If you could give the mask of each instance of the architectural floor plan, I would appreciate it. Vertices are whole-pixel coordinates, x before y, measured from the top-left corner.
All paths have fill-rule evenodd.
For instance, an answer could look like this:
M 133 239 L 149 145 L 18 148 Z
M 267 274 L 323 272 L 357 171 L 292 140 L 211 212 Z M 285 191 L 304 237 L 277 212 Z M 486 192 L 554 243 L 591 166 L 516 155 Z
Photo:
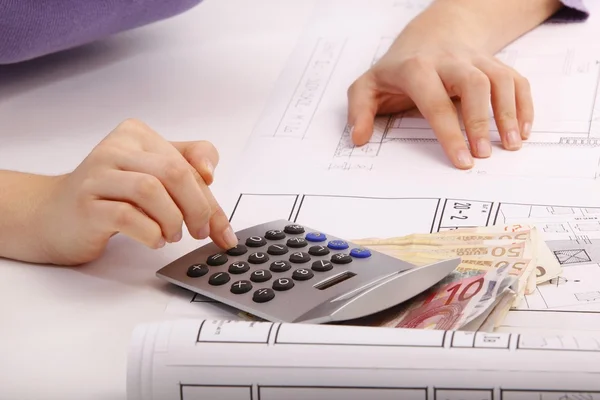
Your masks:
M 401 236 L 413 233 L 428 233 L 464 227 L 487 226 L 525 221 L 537 227 L 564 271 L 560 278 L 541 285 L 506 317 L 503 328 L 570 327 L 600 330 L 600 202 L 600 46 L 595 38 L 600 37 L 600 2 L 588 3 L 593 15 L 586 24 L 543 25 L 503 49 L 496 57 L 523 74 L 531 83 L 536 117 L 530 138 L 518 152 L 505 151 L 499 146 L 497 133 L 490 112 L 491 138 L 496 141 L 490 158 L 477 160 L 474 168 L 467 171 L 457 170 L 450 165 L 427 122 L 415 110 L 379 117 L 369 144 L 358 147 L 352 144 L 347 125 L 347 88 L 384 54 L 401 28 L 430 2 L 423 0 L 328 0 L 320 3 L 314 18 L 299 41 L 279 79 L 239 162 L 243 167 L 232 194 L 238 198 L 230 218 L 236 230 L 269 220 L 284 218 L 321 229 L 349 239 Z
M 359 147 L 353 145 L 347 124 L 347 87 L 386 52 L 403 23 L 425 6 L 429 1 L 376 1 L 369 3 L 354 0 L 343 4 L 337 1 L 325 1 L 305 35 L 301 38 L 272 94 L 271 100 L 248 145 L 248 154 L 266 152 L 272 154 L 267 161 L 252 160 L 256 169 L 265 169 L 266 164 L 289 159 L 292 148 L 297 157 L 311 157 L 311 169 L 316 172 L 343 171 L 369 171 L 381 174 L 390 169 L 400 169 L 422 174 L 464 174 L 464 171 L 448 171 L 448 164 L 429 124 L 416 109 L 378 117 L 369 143 Z M 473 171 L 491 176 L 516 176 L 538 178 L 597 179 L 600 166 L 600 48 L 580 38 L 600 36 L 600 24 L 549 26 L 543 25 L 509 45 L 496 55 L 498 59 L 519 72 L 529 80 L 535 108 L 535 117 L 531 135 L 519 153 L 502 150 L 490 106 L 490 137 L 494 146 L 491 158 L 477 161 Z M 331 18 L 348 19 L 333 31 L 327 23 Z M 362 27 L 357 31 L 352 30 L 357 17 Z

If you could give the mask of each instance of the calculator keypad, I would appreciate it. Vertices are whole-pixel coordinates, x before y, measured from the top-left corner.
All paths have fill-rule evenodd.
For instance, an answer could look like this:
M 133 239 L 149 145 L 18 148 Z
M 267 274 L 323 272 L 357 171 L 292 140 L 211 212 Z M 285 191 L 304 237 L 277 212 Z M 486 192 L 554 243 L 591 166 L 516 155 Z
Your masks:
M 246 272 L 250 270 L 250 266 L 248 262 L 242 261 L 236 261 L 231 264 L 228 269 L 229 273 L 236 274 L 241 274 Z
M 309 262 L 311 258 L 309 254 L 304 252 L 295 252 L 290 255 L 289 260 L 290 262 L 298 264 L 300 263 L 304 263 Z
M 268 247 L 267 253 L 271 255 L 277 256 L 286 254 L 289 251 L 287 246 L 279 244 L 275 244 Z
M 333 269 L 333 265 L 330 261 L 324 260 L 313 261 L 312 268 L 315 272 L 316 271 L 324 272 Z
M 218 286 L 222 285 L 230 281 L 231 278 L 229 274 L 225 272 L 219 272 L 211 275 L 209 279 L 209 282 L 211 285 Z
M 256 252 L 251 254 L 248 258 L 248 261 L 252 264 L 262 264 L 268 261 L 269 260 L 269 256 L 265 253 L 261 252 Z
M 209 268 L 206 265 L 202 264 L 195 264 L 191 266 L 188 269 L 187 275 L 190 277 L 195 278 L 200 277 L 205 275 L 209 272 Z
M 266 303 L 275 298 L 276 294 L 293 290 L 298 283 L 312 280 L 316 275 L 333 270 L 336 266 L 350 263 L 355 258 L 368 258 L 371 254 L 370 250 L 355 248 L 349 250 L 349 244 L 342 240 L 328 240 L 326 235 L 320 232 L 307 232 L 303 226 L 296 224 L 290 224 L 283 227 L 267 231 L 261 236 L 256 235 L 242 238 L 243 242 L 225 252 L 213 254 L 188 267 L 187 276 L 191 278 L 208 279 L 208 283 L 213 286 L 228 285 L 231 293 L 242 296 L 250 294 L 255 303 Z M 225 264 L 227 269 L 221 269 Z M 232 261 L 228 257 L 235 257 Z
M 288 239 L 287 244 L 288 247 L 293 248 L 302 248 L 307 246 L 308 244 L 305 238 L 299 237 L 295 237 Z
M 238 244 L 238 245 L 232 248 L 227 250 L 226 253 L 231 256 L 240 256 L 246 254 L 248 250 L 247 250 L 246 246 Z
M 267 242 L 266 241 L 263 237 L 257 236 L 252 236 L 248 238 L 247 237 L 245 244 L 249 247 L 260 247 L 264 246 Z
M 228 260 L 228 258 L 226 254 L 222 253 L 218 253 L 213 255 L 212 255 L 207 258 L 206 263 L 210 266 L 219 266 L 225 264 Z

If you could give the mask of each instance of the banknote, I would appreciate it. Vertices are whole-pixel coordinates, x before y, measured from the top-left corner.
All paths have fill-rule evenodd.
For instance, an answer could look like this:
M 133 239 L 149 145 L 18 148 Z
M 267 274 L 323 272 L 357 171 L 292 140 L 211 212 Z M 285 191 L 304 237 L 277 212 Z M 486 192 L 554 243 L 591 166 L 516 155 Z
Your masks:
M 442 245 L 446 241 L 472 242 L 476 241 L 493 240 L 525 240 L 530 236 L 530 232 L 532 228 L 519 225 L 520 230 L 492 230 L 489 228 L 469 228 L 445 231 L 431 234 L 412 234 L 400 237 L 384 238 L 370 238 L 356 239 L 355 243 L 362 245 L 368 243 L 376 243 L 379 245 L 397 245 L 420 244 Z
M 489 227 L 465 228 L 429 234 L 413 234 L 400 237 L 381 238 L 373 237 L 352 240 L 357 244 L 409 262 L 419 267 L 450 258 L 460 257 L 461 262 L 454 272 L 429 290 L 404 303 L 380 313 L 371 323 L 377 326 L 428 329 L 473 329 L 492 328 L 501 324 L 507 312 L 522 302 L 525 295 L 533 293 L 538 285 L 562 274 L 562 268 L 534 225 L 516 223 Z
M 509 275 L 510 265 L 508 264 L 499 268 L 473 274 L 465 274 L 455 271 L 443 280 L 425 292 L 397 308 L 386 311 L 387 315 L 380 319 L 379 326 L 386 327 L 403 328 L 452 330 L 458 329 L 488 310 L 509 288 L 515 278 Z
M 562 273 L 562 268 L 560 264 L 544 241 L 540 238 L 539 233 L 535 226 L 520 224 L 475 228 L 466 228 L 430 234 L 417 234 L 391 238 L 370 238 L 354 240 L 360 245 L 373 248 L 391 255 L 398 254 L 409 246 L 411 248 L 428 246 L 437 247 L 463 243 L 464 244 L 490 245 L 503 242 L 507 243 L 514 243 L 518 241 L 524 242 L 529 249 L 529 253 L 535 256 L 529 259 L 535 259 L 535 275 L 527 275 L 530 280 L 528 293 L 533 292 L 537 284 L 549 281 Z
M 477 329 L 488 332 L 492 332 L 501 325 L 515 300 L 516 294 L 514 293 L 506 293 L 495 306 L 489 314 L 483 321 Z

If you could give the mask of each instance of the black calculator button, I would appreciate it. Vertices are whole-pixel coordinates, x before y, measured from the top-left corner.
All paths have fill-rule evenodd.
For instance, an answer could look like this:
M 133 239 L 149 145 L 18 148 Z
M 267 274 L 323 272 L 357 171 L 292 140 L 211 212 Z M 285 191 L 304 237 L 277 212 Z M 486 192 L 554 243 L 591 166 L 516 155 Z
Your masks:
M 314 271 L 324 272 L 333 269 L 333 265 L 330 261 L 324 260 L 319 260 L 314 262 L 313 261 L 312 268 Z
M 222 253 L 218 253 L 212 255 L 207 258 L 207 264 L 210 266 L 219 266 L 225 264 L 228 260 L 228 258 L 226 254 Z
M 275 297 L 275 293 L 272 289 L 268 288 L 263 288 L 255 291 L 253 295 L 253 301 L 254 301 L 258 303 L 263 303 L 267 302 L 271 300 Z
M 318 232 L 311 232 L 306 235 L 306 240 L 312 242 L 322 242 L 327 240 L 327 238 L 325 234 Z
M 303 227 L 300 225 L 295 224 L 291 224 L 284 227 L 284 232 L 290 234 L 301 234 L 305 232 L 304 227 Z
M 246 293 L 252 289 L 252 285 L 250 281 L 246 280 L 241 280 L 232 284 L 231 287 L 230 291 L 235 294 L 242 294 Z
M 280 230 L 270 230 L 265 233 L 265 238 L 269 240 L 280 240 L 285 238 L 286 236 L 284 232 Z
M 338 254 L 334 254 L 331 258 L 331 262 L 332 262 L 336 264 L 347 264 L 351 262 L 352 262 L 352 256 L 351 258 L 348 254 L 342 253 L 336 253 Z
M 290 289 L 294 287 L 295 283 L 294 285 L 294 281 L 288 278 L 278 278 L 273 284 L 273 289 L 279 291 L 285 291 Z
M 280 261 L 276 261 L 272 262 L 270 266 L 270 270 L 273 272 L 285 272 L 291 269 L 291 265 L 288 261 L 282 260 Z
M 268 247 L 267 253 L 273 255 L 281 255 L 285 254 L 289 251 L 288 250 L 287 246 L 279 244 L 275 244 Z
M 267 243 L 265 239 L 263 237 L 257 236 L 252 236 L 248 238 L 247 237 L 245 244 L 249 247 L 259 247 L 263 246 Z
M 246 246 L 239 244 L 234 247 L 227 250 L 226 253 L 231 256 L 240 256 L 244 254 L 248 251 Z
M 309 262 L 311 258 L 310 255 L 304 252 L 295 252 L 290 255 L 289 261 L 293 263 L 304 263 Z
M 267 270 L 262 269 L 260 270 L 254 270 L 250 276 L 250 280 L 254 282 L 265 282 L 271 279 L 272 275 L 270 274 L 272 273 Z
M 303 269 L 298 269 L 293 272 L 292 277 L 294 280 L 303 281 L 311 279 L 314 275 L 314 274 L 311 270 L 302 268 Z
M 188 276 L 194 278 L 201 277 L 208 273 L 209 270 L 207 266 L 203 264 L 194 264 L 188 268 L 187 275 Z
M 326 255 L 330 253 L 330 251 L 327 247 L 323 246 L 311 246 L 309 249 L 308 253 L 311 255 L 316 256 L 322 256 Z
M 248 261 L 253 264 L 261 264 L 266 262 L 269 260 L 269 256 L 265 253 L 261 252 L 256 252 L 251 254 L 250 254 L 248 258 Z
M 241 274 L 246 272 L 250 269 L 250 265 L 247 262 L 243 261 L 237 261 L 232 263 L 229 267 L 228 272 L 234 274 Z
M 217 272 L 219 273 L 214 273 L 209 279 L 209 284 L 216 286 L 219 286 L 224 284 L 230 281 L 230 275 L 225 272 Z
M 295 237 L 287 240 L 287 246 L 293 248 L 301 248 L 307 246 L 308 242 L 303 238 L 299 237 Z

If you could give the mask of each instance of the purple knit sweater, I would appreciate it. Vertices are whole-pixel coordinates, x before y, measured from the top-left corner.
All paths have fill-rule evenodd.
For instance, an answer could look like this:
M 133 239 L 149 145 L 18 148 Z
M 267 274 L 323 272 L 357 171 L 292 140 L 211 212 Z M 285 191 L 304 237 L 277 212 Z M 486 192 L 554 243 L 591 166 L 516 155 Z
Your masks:
M 0 64 L 10 64 L 25 61 L 78 46 L 101 39 L 113 34 L 143 26 L 178 15 L 199 4 L 203 0 L 0 0 Z M 565 6 L 549 21 L 555 22 L 582 21 L 589 16 L 582 0 L 561 0 Z

